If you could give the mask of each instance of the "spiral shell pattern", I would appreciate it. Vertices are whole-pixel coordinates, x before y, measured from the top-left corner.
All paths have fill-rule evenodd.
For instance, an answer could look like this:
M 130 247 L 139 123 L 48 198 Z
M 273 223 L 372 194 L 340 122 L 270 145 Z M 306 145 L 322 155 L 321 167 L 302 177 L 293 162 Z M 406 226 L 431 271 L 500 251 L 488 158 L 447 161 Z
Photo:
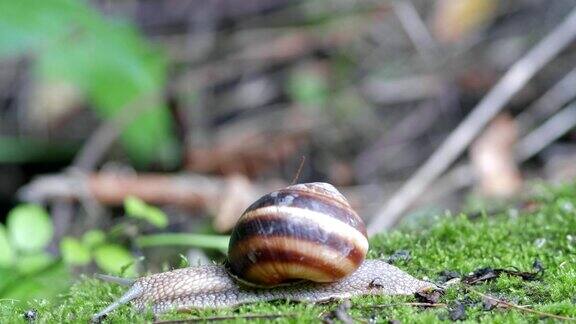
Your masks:
M 345 277 L 354 272 L 364 261 L 368 248 L 368 242 L 364 222 L 352 208 L 342 194 L 329 183 L 308 183 L 295 185 L 267 194 L 251 205 L 243 214 L 233 230 L 228 251 L 228 264 L 231 274 L 246 282 L 264 286 L 271 286 L 304 279 L 319 282 L 333 282 Z

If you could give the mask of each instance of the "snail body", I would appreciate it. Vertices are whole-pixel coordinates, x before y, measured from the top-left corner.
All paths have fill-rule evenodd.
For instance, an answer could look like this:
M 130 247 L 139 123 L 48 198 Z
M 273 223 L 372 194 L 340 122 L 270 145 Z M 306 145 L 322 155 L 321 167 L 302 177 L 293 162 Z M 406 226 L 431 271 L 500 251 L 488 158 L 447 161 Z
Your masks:
M 175 309 L 182 310 L 197 308 L 224 308 L 247 303 L 280 299 L 315 302 L 336 298 L 346 298 L 361 295 L 384 294 L 388 295 L 411 294 L 435 286 L 430 283 L 419 280 L 399 269 L 381 260 L 365 260 L 368 244 L 365 226 L 361 218 L 355 213 L 346 200 L 332 185 L 325 183 L 310 183 L 294 185 L 265 195 L 249 207 L 241 216 L 231 235 L 227 264 L 184 268 L 143 277 L 133 281 L 104 276 L 107 280 L 130 285 L 129 290 L 118 300 L 93 317 L 97 319 L 125 303 L 129 302 L 141 311 L 150 306 L 155 314 Z

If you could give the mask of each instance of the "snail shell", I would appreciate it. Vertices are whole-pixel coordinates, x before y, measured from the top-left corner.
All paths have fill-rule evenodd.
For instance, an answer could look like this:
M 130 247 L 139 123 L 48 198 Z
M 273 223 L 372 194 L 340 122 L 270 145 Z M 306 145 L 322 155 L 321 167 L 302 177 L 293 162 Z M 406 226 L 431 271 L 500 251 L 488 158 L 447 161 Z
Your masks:
M 364 261 L 368 248 L 368 242 L 364 222 L 352 208 L 342 194 L 329 183 L 316 183 L 298 184 L 267 194 L 254 203 L 242 214 L 231 235 L 228 253 L 228 268 L 232 275 L 245 282 L 261 286 L 271 286 L 304 279 L 319 282 L 335 282 L 353 273 Z

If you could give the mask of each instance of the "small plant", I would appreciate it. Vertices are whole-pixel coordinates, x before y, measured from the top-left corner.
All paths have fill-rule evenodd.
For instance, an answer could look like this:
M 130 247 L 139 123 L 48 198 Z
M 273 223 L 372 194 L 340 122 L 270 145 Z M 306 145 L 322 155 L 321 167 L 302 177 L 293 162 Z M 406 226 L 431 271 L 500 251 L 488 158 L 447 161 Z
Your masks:
M 131 253 L 124 246 L 110 241 L 102 231 L 96 230 L 92 230 L 87 232 L 79 239 L 72 237 L 64 237 L 60 243 L 60 249 L 63 261 L 69 266 L 84 266 L 94 261 L 101 270 L 107 273 L 117 274 L 129 276 L 136 276 L 136 271 L 134 267 L 135 259 Z
M 131 277 L 136 276 L 135 258 L 129 250 L 121 242 L 129 242 L 130 246 L 141 248 L 167 245 L 174 246 L 186 246 L 202 248 L 225 250 L 228 244 L 228 236 L 188 233 L 162 233 L 146 235 L 140 235 L 140 228 L 147 223 L 158 229 L 165 229 L 169 223 L 167 215 L 160 209 L 147 203 L 136 197 L 130 196 L 125 199 L 124 204 L 126 218 L 115 226 L 107 233 L 97 230 L 91 230 L 85 233 L 80 239 L 68 236 L 63 238 L 60 244 L 60 250 L 64 263 L 71 267 L 85 266 L 94 262 L 102 272 Z
M 89 230 L 79 237 L 65 236 L 58 242 L 54 242 L 52 221 L 47 211 L 40 206 L 32 204 L 21 204 L 9 212 L 6 225 L 0 224 L 0 297 L 21 300 L 29 300 L 35 297 L 50 297 L 68 288 L 71 282 L 71 270 L 83 268 L 82 272 L 88 272 L 87 268 L 96 265 L 101 272 L 129 277 L 137 276 L 136 258 L 127 246 L 142 248 L 169 245 L 225 250 L 229 241 L 229 236 L 189 233 L 162 233 L 146 235 L 140 235 L 142 226 L 149 224 L 160 230 L 168 226 L 168 216 L 160 209 L 150 205 L 136 197 L 127 197 L 124 203 L 126 217 L 108 232 L 97 230 Z M 48 252 L 51 243 L 59 247 L 60 256 Z M 188 261 L 181 255 L 180 266 L 188 266 Z
M 8 215 L 6 227 L 0 223 L 0 298 L 25 299 L 31 297 L 52 295 L 67 287 L 68 275 L 58 258 L 46 252 L 46 250 L 53 238 L 53 224 L 47 212 L 41 206 L 30 204 L 23 204 L 12 209 Z
M 122 233 L 122 229 L 129 225 L 128 222 L 122 222 L 116 226 L 116 230 L 112 230 L 109 235 L 99 230 L 91 230 L 85 233 L 80 239 L 72 237 L 64 237 L 60 243 L 60 249 L 63 260 L 68 266 L 84 266 L 89 264 L 93 261 L 103 271 L 107 273 L 118 274 L 132 277 L 136 275 L 135 263 L 135 259 L 131 252 L 125 247 L 117 242 L 123 240 Z M 124 204 L 126 214 L 129 218 L 149 223 L 158 228 L 165 228 L 168 224 L 168 217 L 158 208 L 147 204 L 138 198 L 134 197 L 127 197 Z
M 147 204 L 139 198 L 132 196 L 126 198 L 124 202 L 124 206 L 127 216 L 131 217 L 135 219 L 140 219 L 146 221 L 152 225 L 158 228 L 165 228 L 168 224 L 168 219 L 164 212 L 158 208 Z

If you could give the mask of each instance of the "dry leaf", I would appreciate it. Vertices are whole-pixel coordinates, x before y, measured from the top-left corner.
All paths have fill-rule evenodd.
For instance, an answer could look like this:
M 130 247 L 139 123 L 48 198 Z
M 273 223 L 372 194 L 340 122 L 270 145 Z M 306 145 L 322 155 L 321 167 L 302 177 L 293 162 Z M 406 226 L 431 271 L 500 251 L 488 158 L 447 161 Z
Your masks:
M 494 119 L 481 136 L 474 142 L 471 148 L 471 158 L 473 167 L 479 179 L 481 193 L 488 196 L 501 197 L 508 197 L 517 193 L 522 188 L 522 178 L 514 157 L 514 145 L 517 140 L 518 132 L 517 127 L 513 119 L 508 115 L 501 115 Z
M 81 107 L 84 98 L 78 88 L 71 84 L 66 82 L 45 82 L 39 81 L 34 84 L 28 110 L 28 115 L 31 126 L 37 129 L 53 128 L 61 119 L 75 110 Z
M 218 206 L 214 206 L 216 210 L 213 226 L 216 231 L 222 233 L 229 232 L 247 207 L 258 198 L 259 194 L 254 188 L 252 184 L 245 175 L 235 174 L 227 177 L 227 184 L 219 201 Z
M 432 23 L 435 36 L 442 42 L 457 42 L 477 31 L 488 23 L 495 15 L 499 3 L 495 0 L 439 0 L 436 4 L 435 12 Z

